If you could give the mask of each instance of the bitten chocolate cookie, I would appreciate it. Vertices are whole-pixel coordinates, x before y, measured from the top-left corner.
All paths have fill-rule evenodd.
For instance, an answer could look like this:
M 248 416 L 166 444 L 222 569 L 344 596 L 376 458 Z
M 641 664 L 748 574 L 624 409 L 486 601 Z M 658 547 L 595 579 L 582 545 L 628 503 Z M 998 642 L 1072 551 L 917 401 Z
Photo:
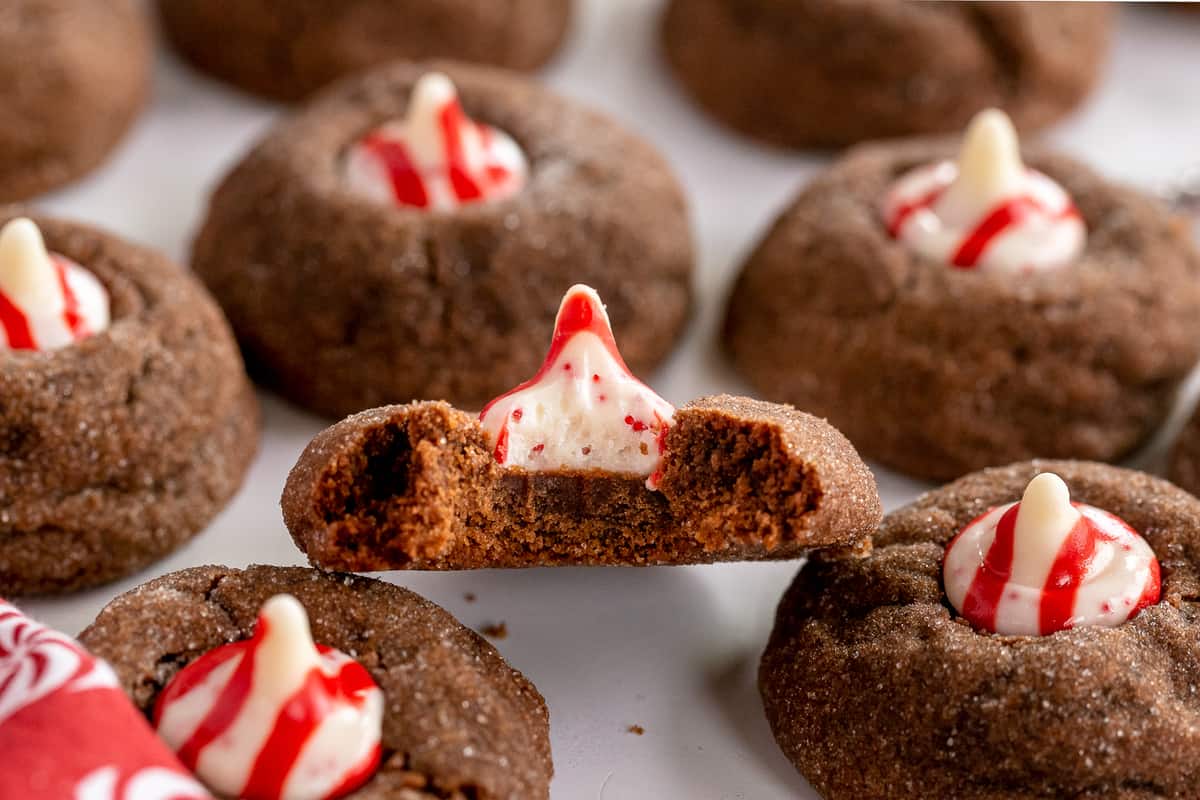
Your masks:
M 0 116 L 5 120 L 0 130 L 0 202 L 23 200 L 71 182 L 96 168 L 117 144 L 140 111 L 149 92 L 152 45 L 148 27 L 135 0 L 83 2 L 76 0 L 9 0 L 0 11 Z
M 313 762 L 305 784 L 310 793 L 330 777 L 327 770 L 354 753 L 349 742 L 365 741 L 363 755 L 372 768 L 351 777 L 338 795 L 357 799 L 418 800 L 422 798 L 548 798 L 552 771 L 547 708 L 536 688 L 479 636 L 463 627 L 444 610 L 403 588 L 370 579 L 297 568 L 255 566 L 244 570 L 203 566 L 166 575 L 115 599 L 80 637 L 87 649 L 111 663 L 125 692 L 148 715 L 152 709 L 160 737 L 168 742 L 195 723 L 194 709 L 220 707 L 230 714 L 208 720 L 244 745 L 213 759 L 200 759 L 199 775 L 212 789 L 238 774 L 234 786 L 244 786 L 245 772 L 261 788 L 264 777 L 304 766 L 309 747 L 298 756 L 303 761 L 269 765 L 272 760 L 297 757 L 286 731 L 256 747 L 252 714 L 288 701 L 271 693 L 294 685 L 304 698 L 313 692 L 331 692 L 329 697 L 295 702 L 314 711 L 301 721 L 320 726 L 353 722 L 338 738 L 318 737 L 326 757 Z M 176 746 L 185 764 L 202 753 L 207 739 Z M 281 714 L 275 721 L 275 733 L 299 720 Z M 324 716 L 333 703 L 346 705 L 337 721 Z M 213 684 L 233 660 L 238 660 L 224 686 Z M 307 670 L 322 670 L 327 678 L 305 681 Z M 238 678 L 240 665 L 253 666 L 253 674 Z M 326 648 L 316 661 L 313 641 Z M 243 789 L 221 794 L 245 796 Z M 303 668 L 293 675 L 297 659 Z
M 710 113 L 735 129 L 765 141 L 790 147 L 840 146 L 868 139 L 957 130 L 976 112 L 991 105 L 1005 108 L 1023 129 L 1044 126 L 1063 116 L 1083 99 L 1095 83 L 1109 46 L 1111 9 L 1097 4 L 1014 2 L 955 2 L 897 3 L 890 0 L 806 0 L 782 3 L 771 0 L 672 0 L 664 16 L 662 36 L 668 63 L 691 96 Z
M 787 407 L 727 395 L 699 400 L 677 411 L 629 373 L 618 352 L 597 294 L 578 285 L 563 300 L 549 354 L 535 377 L 487 404 L 478 419 L 441 402 L 379 408 L 350 417 L 319 434 L 306 449 L 287 480 L 282 501 L 285 520 L 294 539 L 313 564 L 327 568 L 363 571 L 405 568 L 448 569 L 575 564 L 679 564 L 737 560 L 793 558 L 812 547 L 857 544 L 881 517 L 875 479 L 846 439 L 825 422 Z
M 389 62 L 447 58 L 530 71 L 547 61 L 560 48 L 571 18 L 571 0 L 159 0 L 158 7 L 166 35 L 178 51 L 197 68 L 249 91 L 281 100 L 296 100 L 345 75 Z
M 783 600 L 760 667 L 760 685 L 768 719 L 781 748 L 822 796 L 831 800 L 897 800 L 936 797 L 988 800 L 1023 798 L 1187 798 L 1195 795 L 1200 752 L 1194 726 L 1200 703 L 1193 689 L 1200 660 L 1195 599 L 1200 581 L 1200 501 L 1165 481 L 1141 473 L 1093 463 L 1041 461 L 976 472 L 887 515 L 865 558 L 817 554 L 803 567 Z
M 86 226 L 48 218 L 16 219 L 19 209 L 0 209 L 0 397 L 0 596 L 66 592 L 119 578 L 163 556 L 201 530 L 237 490 L 256 449 L 259 427 L 257 402 L 226 323 L 215 303 L 194 279 L 156 253 Z
M 1163 422 L 1180 383 L 1200 356 L 1200 259 L 1185 223 L 1148 196 L 1110 182 L 1064 156 L 1031 149 L 1026 170 L 1010 126 L 994 111 L 974 122 L 957 160 L 949 145 L 930 143 L 880 144 L 856 149 L 806 188 L 750 256 L 732 292 L 723 336 L 736 366 L 766 398 L 791 403 L 831 419 L 866 456 L 921 478 L 948 479 L 982 467 L 1037 456 L 1115 460 L 1140 444 Z
M 494 70 L 455 66 L 395 65 L 344 83 L 274 129 L 224 181 L 211 200 L 209 215 L 194 245 L 193 266 L 221 302 L 258 378 L 299 404 L 332 417 L 413 398 L 438 398 L 475 408 L 536 369 L 543 336 L 551 325 L 557 298 L 577 279 L 601 288 L 632 366 L 647 371 L 669 354 L 688 318 L 693 257 L 683 194 L 663 159 L 639 138 L 522 78 Z

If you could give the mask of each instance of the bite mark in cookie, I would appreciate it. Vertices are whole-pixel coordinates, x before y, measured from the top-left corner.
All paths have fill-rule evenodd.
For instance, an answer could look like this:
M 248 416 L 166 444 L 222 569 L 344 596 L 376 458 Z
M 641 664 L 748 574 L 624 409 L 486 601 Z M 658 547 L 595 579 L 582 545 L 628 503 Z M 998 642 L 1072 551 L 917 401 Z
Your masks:
M 446 569 L 567 564 L 669 564 L 794 557 L 811 547 L 854 544 L 864 537 L 881 514 L 874 479 L 848 441 L 827 423 L 791 408 L 728 395 L 702 399 L 676 410 L 629 374 L 617 352 L 596 293 L 584 286 L 568 291 L 547 363 L 534 379 L 489 405 L 479 420 L 444 403 L 425 402 L 378 408 L 349 417 L 315 437 L 293 469 L 283 495 L 284 516 L 295 540 L 315 565 L 358 571 L 405 568 Z

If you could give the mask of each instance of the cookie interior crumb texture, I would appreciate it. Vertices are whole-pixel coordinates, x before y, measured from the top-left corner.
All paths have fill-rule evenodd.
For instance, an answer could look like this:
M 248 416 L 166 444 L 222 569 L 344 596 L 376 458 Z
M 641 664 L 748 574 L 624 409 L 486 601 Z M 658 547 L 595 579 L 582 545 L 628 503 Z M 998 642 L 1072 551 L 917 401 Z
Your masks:
M 440 402 L 378 408 L 349 418 L 320 434 L 307 448 L 289 477 L 282 500 L 285 519 L 294 539 L 313 563 L 328 568 L 364 571 L 402 568 L 446 569 L 567 564 L 667 564 L 795 557 L 810 547 L 858 543 L 874 526 L 881 514 L 874 478 L 847 440 L 825 422 L 786 407 L 726 395 L 697 401 L 679 410 L 667 437 L 659 492 L 646 489 L 644 477 L 595 472 L 530 472 L 497 466 L 477 419 Z
M 818 553 L 803 567 L 779 606 L 775 627 L 760 666 L 759 681 L 768 719 L 783 751 L 822 796 L 831 800 L 911 800 L 939 797 L 985 800 L 1008 798 L 1117 798 L 1128 800 L 1194 797 L 1200 774 L 1200 738 L 1197 733 L 1200 644 L 1196 599 L 1200 594 L 1200 501 L 1173 485 L 1146 474 L 1090 462 L 1039 461 L 980 471 L 927 494 L 884 518 L 869 556 L 849 557 Z M 954 613 L 944 593 L 941 576 L 944 546 L 959 530 L 988 509 L 1018 499 L 1032 476 L 1047 470 L 1064 478 L 1074 499 L 1116 514 L 1147 539 L 1161 562 L 1163 599 L 1119 627 L 1079 627 L 1044 636 L 1002 636 L 978 632 Z
M 137 706 L 149 715 L 160 692 L 183 667 L 213 648 L 250 637 L 262 603 L 281 592 L 296 596 L 307 610 L 315 640 L 350 655 L 365 666 L 385 694 L 382 764 L 372 779 L 348 797 L 358 800 L 465 800 L 469 798 L 515 800 L 548 798 L 551 769 L 548 709 L 535 687 L 502 659 L 495 649 L 440 608 L 403 588 L 366 578 L 324 573 L 309 569 L 257 566 L 242 570 L 220 567 L 198 567 L 163 576 L 113 600 L 79 638 L 89 650 L 112 663 L 121 685 Z

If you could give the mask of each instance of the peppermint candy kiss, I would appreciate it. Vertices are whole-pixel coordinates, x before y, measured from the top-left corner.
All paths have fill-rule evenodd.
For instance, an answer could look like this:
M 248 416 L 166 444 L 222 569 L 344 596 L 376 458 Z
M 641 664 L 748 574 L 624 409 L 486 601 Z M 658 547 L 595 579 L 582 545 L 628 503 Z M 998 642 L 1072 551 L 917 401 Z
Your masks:
M 978 628 L 1005 635 L 1045 635 L 1081 625 L 1116 627 L 1160 599 L 1160 568 L 1149 543 L 1117 516 L 1088 505 L 1071 503 L 1068 488 L 1059 476 L 1043 472 L 1030 482 L 1020 502 L 992 509 L 962 530 L 946 547 L 943 569 L 944 584 L 949 601 L 960 614 Z
M 486 404 L 479 418 L 493 448 L 494 459 L 501 465 L 520 467 L 534 471 L 595 469 L 648 477 L 647 488 L 656 489 L 666 433 L 673 420 L 674 408 L 631 374 L 616 347 L 609 320 L 596 291 L 578 284 L 567 291 L 559 310 L 549 351 L 539 372 L 530 380 Z
M 959 268 L 1022 273 L 1062 267 L 1072 263 L 1083 250 L 1087 232 L 1082 218 L 1065 190 L 1048 176 L 1023 166 L 1017 136 L 1009 117 L 994 109 L 979 113 L 968 127 L 957 162 L 947 161 L 917 168 L 900 178 L 887 193 L 881 211 L 890 234 L 924 257 Z
M 463 111 L 454 83 L 442 73 L 429 73 L 414 85 L 405 120 L 387 123 L 367 134 L 348 151 L 344 164 L 344 178 L 351 191 L 384 204 L 448 211 L 466 204 L 499 199 L 515 194 L 525 185 L 529 170 L 526 158 L 515 141 L 501 130 L 473 122 Z
M 109 297 L 103 286 L 92 273 L 61 255 L 48 253 L 38 226 L 29 219 L 17 217 L 0 228 L 0 347 L 16 350 L 49 350 L 64 347 L 106 329 L 109 324 Z
M 364 667 L 340 651 L 314 645 L 304 607 L 290 595 L 278 595 L 263 604 L 253 638 L 212 650 L 181 671 L 163 692 L 156 708 L 155 723 L 160 736 L 215 793 L 247 800 L 321 800 L 343 796 L 367 782 L 381 758 L 383 694 Z

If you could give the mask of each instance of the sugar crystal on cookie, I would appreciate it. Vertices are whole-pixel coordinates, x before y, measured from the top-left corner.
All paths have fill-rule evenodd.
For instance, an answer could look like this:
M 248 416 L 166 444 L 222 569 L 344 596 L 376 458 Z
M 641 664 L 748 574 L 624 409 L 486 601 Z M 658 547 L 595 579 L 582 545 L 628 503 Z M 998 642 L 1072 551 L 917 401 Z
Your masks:
M 1043 173 L 1027 168 L 1022 161 L 1016 131 L 1004 112 L 992 109 L 979 113 L 969 124 L 957 159 L 917 167 L 902 176 L 890 188 L 882 202 L 882 214 L 889 233 L 919 255 L 959 269 L 1022 273 L 1063 267 L 1075 261 L 1083 251 L 1087 232 L 1081 216 L 1063 187 Z
M 109 297 L 104 287 L 92 273 L 64 256 L 48 251 L 38 226 L 29 218 L 15 218 L 0 228 L 0 346 L 13 350 L 53 350 L 77 342 L 106 329 L 110 320 Z
M 349 149 L 344 164 L 344 178 L 350 190 L 383 204 L 434 210 L 449 210 L 464 205 L 512 196 L 524 186 L 529 170 L 527 159 L 515 141 L 502 130 L 473 121 L 463 110 L 456 88 L 447 76 L 437 72 L 425 74 L 413 87 L 405 119 L 386 123 L 371 131 Z
M 599 470 L 647 476 L 649 489 L 657 487 L 657 471 L 664 449 L 665 435 L 673 420 L 674 408 L 630 373 L 616 346 L 608 316 L 596 291 L 578 284 L 567 291 L 559 310 L 550 347 L 543 365 L 533 378 L 487 404 L 479 417 L 498 464 L 536 471 L 567 470 Z
M 350 793 L 371 778 L 380 761 L 384 695 L 365 668 L 344 653 L 313 643 L 305 608 L 291 595 L 277 595 L 263 604 L 253 638 L 214 649 L 183 669 L 165 689 L 154 711 L 159 734 L 211 789 L 221 794 L 251 800 L 330 800 Z
M 1116 627 L 1160 599 L 1160 571 L 1158 561 L 1146 540 L 1115 515 L 1091 506 L 1072 502 L 1066 482 L 1053 473 L 1041 473 L 1030 482 L 1020 501 L 992 509 L 965 527 L 946 547 L 943 570 L 946 594 L 952 606 L 977 628 L 1006 635 L 1045 635 L 1081 625 Z

